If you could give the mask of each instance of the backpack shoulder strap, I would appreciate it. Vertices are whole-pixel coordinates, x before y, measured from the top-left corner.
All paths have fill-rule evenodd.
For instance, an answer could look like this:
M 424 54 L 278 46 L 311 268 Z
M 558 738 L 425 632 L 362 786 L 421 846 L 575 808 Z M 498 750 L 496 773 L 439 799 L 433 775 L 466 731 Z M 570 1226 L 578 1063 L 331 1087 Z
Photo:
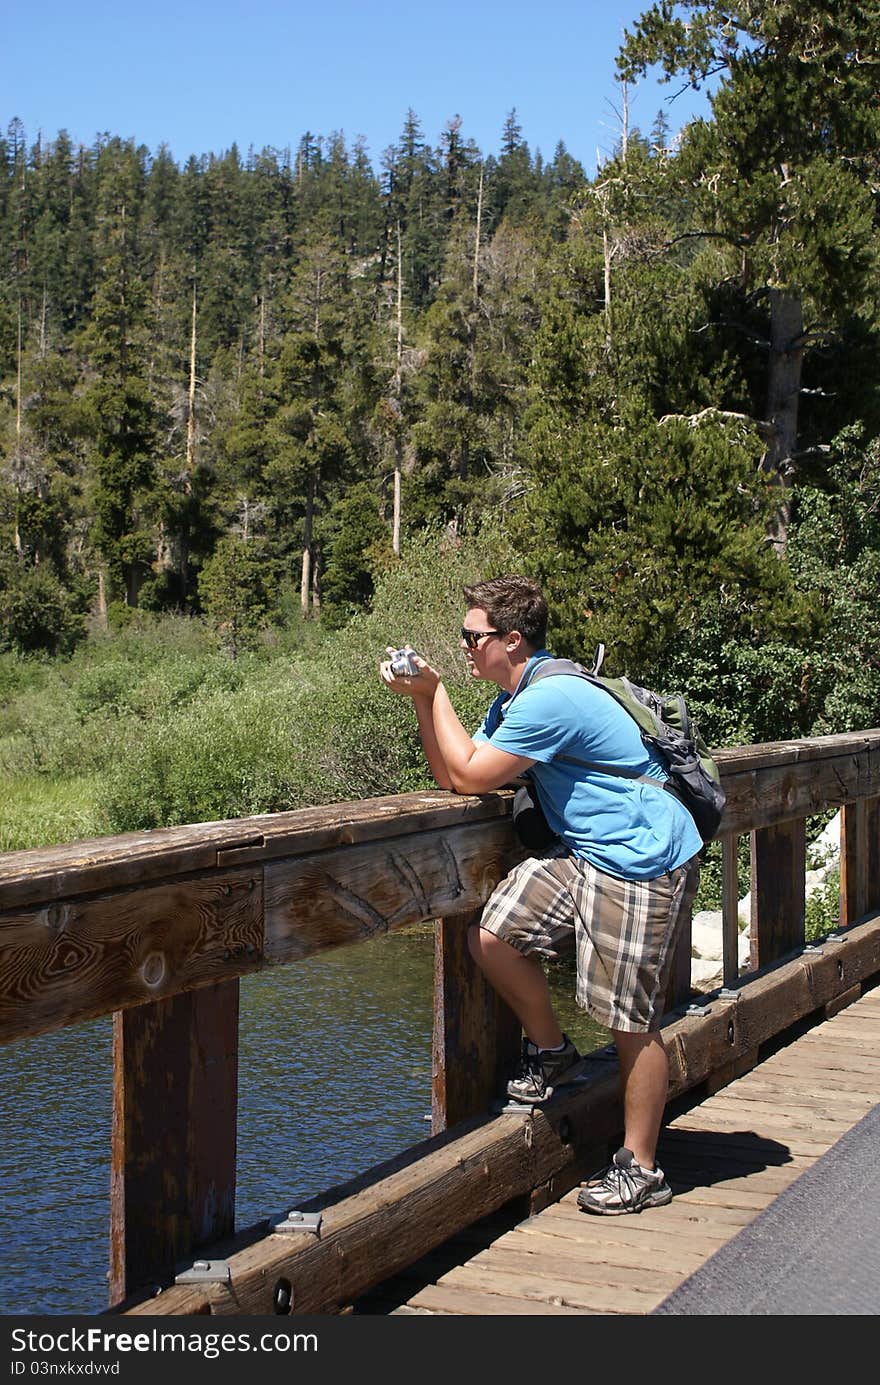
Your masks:
M 568 659 L 560 658 L 548 658 L 540 661 L 533 667 L 525 683 L 518 688 L 514 696 L 518 695 L 535 682 L 548 676 L 560 674 L 579 676 L 601 685 L 599 680 L 595 678 L 580 664 Z
M 532 670 L 526 683 L 520 687 L 513 696 L 517 696 L 533 683 L 545 677 L 556 675 L 578 676 L 611 696 L 618 706 L 639 725 L 632 713 L 604 678 L 573 660 L 552 658 L 540 661 Z M 586 769 L 663 787 L 663 783 L 654 776 L 644 774 L 629 767 L 581 759 L 573 756 L 560 754 L 553 758 Z M 604 655 L 604 645 L 597 648 L 595 667 L 601 667 Z

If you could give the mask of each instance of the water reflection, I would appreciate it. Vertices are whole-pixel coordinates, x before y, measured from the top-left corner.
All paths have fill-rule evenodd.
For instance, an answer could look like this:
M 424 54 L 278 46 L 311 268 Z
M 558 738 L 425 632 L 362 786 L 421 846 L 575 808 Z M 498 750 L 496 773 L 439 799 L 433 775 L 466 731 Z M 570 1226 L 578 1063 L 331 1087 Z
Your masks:
M 433 943 L 428 925 L 259 974 L 242 982 L 237 1201 L 237 1224 L 244 1226 L 356 1174 L 424 1138 L 430 1131 Z M 109 1225 L 109 1152 L 111 1112 L 111 1022 L 105 1019 L 0 1048 L 0 1176 L 4 1195 L 0 1228 L 0 1314 L 99 1313 L 105 1308 Z M 574 1007 L 571 967 L 559 963 L 550 968 L 550 983 L 564 1027 L 584 1051 L 606 1041 L 606 1034 Z
M 430 930 L 414 930 L 380 939 L 370 944 L 345 947 L 242 981 L 237 1220 L 244 1225 L 353 1175 L 427 1136 L 431 1096 L 431 995 L 433 954 Z
M 0 1312 L 43 1314 L 93 1311 L 105 1305 L 108 1244 L 109 1137 L 111 1104 L 111 1023 L 109 1018 L 0 1048 L 0 1184 L 3 1190 L 3 1209 L 0 1227 Z

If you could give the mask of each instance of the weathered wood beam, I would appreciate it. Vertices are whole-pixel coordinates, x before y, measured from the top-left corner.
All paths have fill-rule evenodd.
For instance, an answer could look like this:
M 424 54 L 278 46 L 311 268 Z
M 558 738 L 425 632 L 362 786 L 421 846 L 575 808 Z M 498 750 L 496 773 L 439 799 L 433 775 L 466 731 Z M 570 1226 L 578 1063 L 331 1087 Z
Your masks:
M 107 837 L 61 846 L 0 854 L 0 911 L 44 906 L 85 894 L 99 894 L 228 866 L 309 854 L 335 848 L 509 816 L 512 794 L 506 790 L 471 798 L 436 790 L 252 817 Z M 856 799 L 880 795 L 880 729 L 797 741 L 722 749 L 715 753 L 729 800 L 723 830 L 743 832 Z
M 262 966 L 291 962 L 334 946 L 361 941 L 416 922 L 477 908 L 522 853 L 507 819 L 497 817 L 365 844 L 243 866 L 96 897 L 77 896 L 36 909 L 0 914 L 0 1042 L 7 1042 L 259 970 Z
M 300 959 L 325 948 L 368 939 L 409 924 L 478 908 L 522 853 L 505 818 L 497 820 L 422 832 L 405 840 L 395 838 L 272 862 L 265 865 L 265 961 L 274 965 Z
M 467 937 L 469 925 L 480 923 L 481 908 L 435 921 L 434 1004 L 432 1075 L 432 1131 L 436 1134 L 488 1108 L 491 1098 L 503 1089 L 502 1084 L 512 1069 L 520 1048 L 521 1030 L 518 1019 L 489 984 L 470 956 Z
M 136 1290 L 160 1282 L 168 1267 L 206 1243 L 231 1235 L 234 1229 L 238 1062 L 239 984 L 237 980 L 134 1008 L 114 1016 L 113 1062 L 114 1074 L 111 1173 L 109 1302 L 114 1305 Z
M 738 839 L 736 833 L 726 833 L 721 837 L 722 857 L 722 975 L 724 986 L 732 986 L 739 975 L 739 959 L 738 948 L 739 930 Z
M 507 790 L 480 796 L 459 796 L 440 790 L 382 797 L 238 819 L 146 831 L 33 850 L 0 853 L 0 911 L 32 905 L 40 907 L 78 895 L 101 893 L 214 869 L 322 851 L 347 846 L 509 816 L 513 793 Z
M 128 1301 L 119 1311 L 134 1314 L 270 1314 L 275 1286 L 281 1277 L 292 1284 L 294 1314 L 335 1312 L 479 1218 L 557 1176 L 574 1180 L 580 1167 L 580 1152 L 616 1135 L 622 1124 L 616 1065 L 604 1053 L 591 1061 L 592 1075 L 582 1091 L 561 1096 L 545 1111 L 472 1120 L 428 1141 L 354 1181 L 311 1200 L 304 1206 L 322 1210 L 322 1232 L 260 1236 L 259 1227 L 211 1248 L 209 1259 L 228 1262 L 229 1283 L 215 1286 L 172 1285 L 155 1298 Z M 709 998 L 703 1013 L 674 1019 L 663 1028 L 671 1064 L 670 1099 L 683 1094 L 739 1060 L 749 1063 L 760 1044 L 880 971 L 880 917 L 861 922 L 820 952 L 804 953 L 743 984 L 736 999 Z
M 804 819 L 782 822 L 751 833 L 751 965 L 753 969 L 768 965 L 804 943 L 805 901 L 806 840 Z
M 0 1041 L 5 1042 L 44 1032 L 246 974 L 260 968 L 263 948 L 263 910 L 261 870 L 240 868 L 89 899 L 78 897 L 19 914 L 0 916 Z
M 721 831 L 742 833 L 785 821 L 809 816 L 829 807 L 838 807 L 850 801 L 880 795 L 880 731 L 817 739 L 808 741 L 718 751 L 717 758 L 727 801 Z
M 841 922 L 846 925 L 870 910 L 880 907 L 880 797 L 856 801 L 843 807 L 841 823 Z
M 411 922 L 478 907 L 519 851 L 509 824 L 510 793 L 463 798 L 440 791 L 220 824 L 209 824 L 38 852 L 10 853 L 0 865 L 0 1041 L 8 1041 L 226 979 Z M 880 797 L 880 731 L 718 752 L 729 800 L 725 833 L 788 822 L 831 801 Z M 848 916 L 859 913 L 864 890 L 859 886 Z M 851 844 L 859 808 L 848 807 Z M 213 869 L 193 873 L 193 866 L 208 862 Z M 845 863 L 844 881 L 857 879 Z M 261 884 L 265 875 L 265 916 Z
M 692 929 L 693 911 L 691 907 L 681 922 L 681 929 L 673 958 L 668 982 L 665 994 L 663 1010 L 667 1012 L 689 1002 L 691 994 Z

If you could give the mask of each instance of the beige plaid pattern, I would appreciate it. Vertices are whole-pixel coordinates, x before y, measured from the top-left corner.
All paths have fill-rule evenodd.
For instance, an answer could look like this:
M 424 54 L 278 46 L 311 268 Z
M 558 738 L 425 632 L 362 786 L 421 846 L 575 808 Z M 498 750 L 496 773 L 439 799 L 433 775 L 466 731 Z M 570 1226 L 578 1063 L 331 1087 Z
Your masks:
M 602 872 L 560 847 L 523 861 L 495 889 L 484 909 L 480 925 L 527 955 L 554 958 L 575 943 L 577 963 L 576 1003 L 609 1029 L 641 1033 L 659 1028 L 676 942 L 693 901 L 699 877 L 698 859 L 649 881 L 622 880 Z

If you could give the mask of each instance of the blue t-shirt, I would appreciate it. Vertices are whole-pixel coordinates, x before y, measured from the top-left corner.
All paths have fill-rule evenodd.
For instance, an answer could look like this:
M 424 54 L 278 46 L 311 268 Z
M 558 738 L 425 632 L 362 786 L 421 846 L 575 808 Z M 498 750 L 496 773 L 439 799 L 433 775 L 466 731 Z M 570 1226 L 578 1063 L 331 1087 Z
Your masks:
M 608 874 L 625 879 L 652 879 L 685 863 L 699 851 L 703 843 L 690 814 L 676 798 L 661 787 L 669 775 L 660 757 L 643 743 L 637 724 L 609 693 L 576 676 L 561 674 L 546 676 L 514 697 L 503 691 L 491 705 L 474 741 L 485 741 L 513 755 L 530 758 L 536 762 L 528 772 L 549 825 L 574 853 Z M 657 786 L 592 770 L 556 759 L 561 755 L 623 766 L 657 779 Z M 536 661 L 552 656 L 542 649 L 528 661 L 518 686 L 523 685 Z

